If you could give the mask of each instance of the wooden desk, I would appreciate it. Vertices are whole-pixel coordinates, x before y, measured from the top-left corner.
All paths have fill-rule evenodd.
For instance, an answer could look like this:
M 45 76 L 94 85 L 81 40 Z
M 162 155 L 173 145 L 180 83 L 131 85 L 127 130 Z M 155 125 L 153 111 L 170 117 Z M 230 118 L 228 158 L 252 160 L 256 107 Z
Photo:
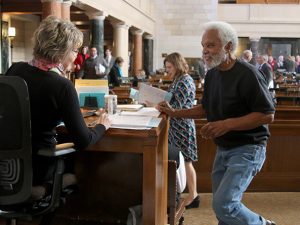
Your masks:
M 167 223 L 167 162 L 168 158 L 167 151 L 167 136 L 168 124 L 164 118 L 158 128 L 154 128 L 149 130 L 135 130 L 109 129 L 103 138 L 95 144 L 89 147 L 86 151 L 78 152 L 76 163 L 76 174 L 78 178 L 80 190 L 76 197 L 69 200 L 63 210 L 60 210 L 59 214 L 65 217 L 76 219 L 102 222 L 106 224 L 110 222 L 125 224 L 129 207 L 139 204 L 143 204 L 143 225 L 163 225 Z M 94 118 L 87 118 L 91 120 Z

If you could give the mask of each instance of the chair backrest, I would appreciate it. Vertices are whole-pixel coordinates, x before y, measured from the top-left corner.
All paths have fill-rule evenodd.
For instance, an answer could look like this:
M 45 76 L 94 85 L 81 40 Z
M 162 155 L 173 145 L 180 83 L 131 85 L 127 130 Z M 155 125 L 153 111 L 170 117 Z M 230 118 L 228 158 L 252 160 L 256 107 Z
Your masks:
M 26 201 L 31 195 L 32 177 L 31 134 L 30 108 L 29 97 L 26 83 L 21 77 L 7 76 L 1 76 L 0 79 L 0 207 L 10 205 L 17 204 Z

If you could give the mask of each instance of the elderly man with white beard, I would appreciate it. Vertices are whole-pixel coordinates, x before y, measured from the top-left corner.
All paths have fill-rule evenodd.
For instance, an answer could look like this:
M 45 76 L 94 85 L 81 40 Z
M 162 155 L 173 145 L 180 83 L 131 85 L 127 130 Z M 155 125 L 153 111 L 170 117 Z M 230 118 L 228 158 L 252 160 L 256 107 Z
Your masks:
M 243 62 L 237 59 L 234 53 L 237 47 L 238 39 L 236 32 L 230 24 L 223 22 L 210 22 L 204 25 L 204 33 L 202 37 L 203 54 L 203 58 L 208 69 L 205 79 L 204 92 L 201 104 L 190 109 L 174 109 L 166 102 L 162 102 L 157 105 L 158 109 L 172 117 L 193 118 L 202 118 L 206 116 L 208 122 L 201 129 L 201 134 L 203 138 L 208 138 L 213 140 L 217 147 L 212 173 L 213 208 L 220 225 L 275 225 L 275 222 L 265 219 L 260 215 L 252 211 L 241 202 L 243 194 L 246 190 L 254 177 L 261 169 L 265 160 L 265 156 L 267 140 L 270 134 L 267 125 L 273 121 L 275 110 L 273 102 L 265 82 L 258 69 L 248 63 Z

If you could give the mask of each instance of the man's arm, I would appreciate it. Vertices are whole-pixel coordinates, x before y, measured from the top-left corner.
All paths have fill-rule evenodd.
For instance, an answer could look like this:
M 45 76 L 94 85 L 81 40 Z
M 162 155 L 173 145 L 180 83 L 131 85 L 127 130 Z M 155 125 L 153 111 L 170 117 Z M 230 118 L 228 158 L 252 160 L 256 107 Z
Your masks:
M 182 118 L 190 118 L 197 119 L 202 118 L 205 116 L 205 112 L 202 106 L 203 105 L 199 105 L 192 107 L 194 108 L 186 109 L 176 109 L 172 108 L 168 102 L 160 102 L 156 107 L 159 111 L 165 113 L 171 117 Z
M 236 130 L 248 130 L 253 129 L 264 124 L 268 124 L 273 122 L 274 118 L 274 114 L 273 112 L 267 113 L 256 112 L 252 112 L 244 116 L 236 118 L 231 118 L 223 120 L 208 123 L 201 128 L 201 133 L 202 137 L 207 138 L 215 138 L 221 136 L 230 131 Z

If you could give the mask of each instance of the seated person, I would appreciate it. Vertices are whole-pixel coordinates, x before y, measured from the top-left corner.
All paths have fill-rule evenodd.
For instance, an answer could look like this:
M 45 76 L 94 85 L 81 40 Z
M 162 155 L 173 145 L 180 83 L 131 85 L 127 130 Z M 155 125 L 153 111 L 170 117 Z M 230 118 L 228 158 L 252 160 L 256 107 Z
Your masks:
M 50 16 L 41 22 L 33 36 L 34 43 L 33 58 L 29 63 L 23 62 L 16 63 L 10 67 L 6 74 L 8 76 L 18 76 L 24 79 L 27 83 L 30 100 L 31 121 L 32 143 L 33 171 L 33 185 L 40 185 L 51 179 L 53 175 L 54 163 L 50 158 L 38 156 L 37 151 L 42 148 L 54 148 L 57 143 L 56 136 L 56 126 L 63 121 L 77 149 L 83 149 L 92 144 L 96 143 L 103 135 L 110 125 L 110 121 L 105 113 L 101 115 L 93 129 L 89 129 L 86 125 L 81 113 L 77 93 L 71 81 L 63 77 L 64 69 L 74 62 L 78 52 L 78 48 L 82 45 L 83 38 L 83 34 L 74 24 L 69 21 Z
M 140 69 L 137 74 L 133 76 L 132 86 L 135 87 L 139 86 L 138 85 L 138 82 L 144 82 L 146 78 L 146 75 L 144 70 Z
M 108 76 L 109 85 L 113 87 L 120 86 L 120 81 L 123 76 L 124 78 L 121 67 L 123 66 L 124 61 L 122 57 L 117 57 L 115 60 L 114 66 L 111 69 Z

